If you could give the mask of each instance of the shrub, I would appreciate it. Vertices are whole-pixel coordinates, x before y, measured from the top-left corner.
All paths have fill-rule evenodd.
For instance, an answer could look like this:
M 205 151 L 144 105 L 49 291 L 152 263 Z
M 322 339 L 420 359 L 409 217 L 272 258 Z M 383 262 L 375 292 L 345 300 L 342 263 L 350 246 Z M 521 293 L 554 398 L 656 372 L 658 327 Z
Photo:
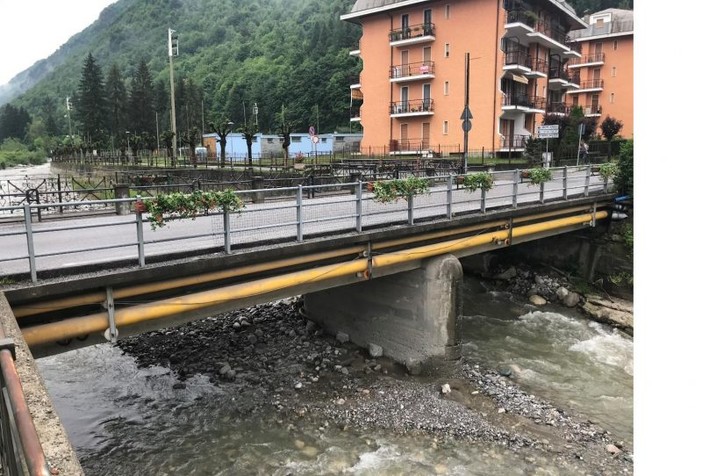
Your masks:
M 427 179 L 411 176 L 405 179 L 397 179 L 385 181 L 378 181 L 373 183 L 374 200 L 383 203 L 395 202 L 400 199 L 406 200 L 410 197 L 428 192 L 429 187 Z
M 494 181 L 493 177 L 490 173 L 486 172 L 477 172 L 479 173 L 470 174 L 462 177 L 462 182 L 467 190 L 474 192 L 479 189 L 485 191 L 492 189 L 494 185 Z
M 531 185 L 539 185 L 548 181 L 552 180 L 552 173 L 551 169 L 541 168 L 533 168 L 528 171 L 528 176 L 530 180 Z
M 136 203 L 143 203 L 137 207 L 137 211 L 144 211 L 149 213 L 148 219 L 151 223 L 152 230 L 165 226 L 165 222 L 171 219 L 194 218 L 199 215 L 215 209 L 233 211 L 237 211 L 244 207 L 243 203 L 233 190 L 229 190 L 209 192 L 197 191 L 190 194 L 180 193 L 160 194 L 155 199 Z
M 608 162 L 600 165 L 599 170 L 600 175 L 603 180 L 609 180 L 617 176 L 619 172 L 619 169 L 617 164 L 613 162 Z

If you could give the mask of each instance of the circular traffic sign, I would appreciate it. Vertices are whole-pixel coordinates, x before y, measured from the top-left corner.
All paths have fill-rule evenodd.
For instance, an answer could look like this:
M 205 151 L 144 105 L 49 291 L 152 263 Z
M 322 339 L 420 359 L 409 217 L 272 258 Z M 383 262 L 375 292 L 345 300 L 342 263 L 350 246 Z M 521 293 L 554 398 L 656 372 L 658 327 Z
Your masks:
M 317 135 L 313 135 L 312 137 L 312 141 L 315 145 L 316 144 L 319 142 L 319 137 Z
M 467 133 L 471 130 L 472 126 L 471 122 L 470 120 L 466 120 L 462 122 L 462 128 L 465 133 Z

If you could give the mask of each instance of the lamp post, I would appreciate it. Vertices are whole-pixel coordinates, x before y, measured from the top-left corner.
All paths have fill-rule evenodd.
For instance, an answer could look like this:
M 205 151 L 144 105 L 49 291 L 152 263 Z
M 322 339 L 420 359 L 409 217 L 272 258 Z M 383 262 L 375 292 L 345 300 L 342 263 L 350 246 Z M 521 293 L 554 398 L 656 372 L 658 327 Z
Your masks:
M 175 36 L 175 30 L 168 28 L 168 53 L 169 59 L 170 81 L 171 103 L 171 128 L 173 133 L 172 142 L 173 155 L 175 160 L 177 150 L 177 141 L 176 122 L 175 101 L 174 77 L 173 62 L 173 56 L 178 56 L 178 39 L 176 34 Z
M 130 142 L 129 139 L 130 135 L 130 131 L 126 131 L 127 143 L 127 155 L 130 156 L 131 154 Z

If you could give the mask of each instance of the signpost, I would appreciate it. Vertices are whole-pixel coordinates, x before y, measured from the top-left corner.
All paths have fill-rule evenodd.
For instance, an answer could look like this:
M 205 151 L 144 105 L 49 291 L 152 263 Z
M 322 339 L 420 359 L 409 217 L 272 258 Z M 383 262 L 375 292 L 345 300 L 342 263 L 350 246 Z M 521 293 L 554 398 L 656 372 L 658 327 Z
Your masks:
M 462 120 L 462 129 L 464 132 L 464 155 L 463 172 L 466 173 L 467 169 L 467 159 L 468 133 L 472 127 L 471 118 L 472 120 L 473 116 L 468 105 L 466 105 L 460 119 Z
M 555 139 L 559 138 L 559 127 L 558 123 L 553 125 L 544 125 L 538 127 L 538 139 L 546 139 L 546 151 L 543 157 L 544 161 L 544 167 L 547 168 L 550 166 L 551 158 L 548 147 L 548 139 Z

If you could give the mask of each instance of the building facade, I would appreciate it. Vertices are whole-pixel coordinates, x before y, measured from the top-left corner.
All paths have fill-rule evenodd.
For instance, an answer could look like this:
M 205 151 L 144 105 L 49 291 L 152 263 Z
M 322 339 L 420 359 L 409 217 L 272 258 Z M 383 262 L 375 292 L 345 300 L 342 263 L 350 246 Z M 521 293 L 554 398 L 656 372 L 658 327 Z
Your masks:
M 580 76 L 580 88 L 568 91 L 570 106 L 581 106 L 586 116 L 596 116 L 601 120 L 609 116 L 622 122 L 623 127 L 619 134 L 626 139 L 633 138 L 634 124 L 634 102 L 633 91 L 634 19 L 633 10 L 608 9 L 586 16 L 588 28 L 572 31 L 570 37 L 574 45 L 581 53 L 581 57 L 568 62 L 569 73 Z
M 581 60 L 581 55 L 568 40 L 568 33 L 588 26 L 566 2 L 553 0 L 357 0 L 351 11 L 341 16 L 342 20 L 360 24 L 363 30 L 358 49 L 351 52 L 362 60 L 362 71 L 356 84 L 351 85 L 351 116 L 363 126 L 362 152 L 369 153 L 450 155 L 456 153 L 482 151 L 497 156 L 522 151 L 528 138 L 535 136 L 546 112 L 566 113 L 569 101 L 579 97 L 568 93 L 579 88 L 577 70 L 568 67 L 569 62 Z

